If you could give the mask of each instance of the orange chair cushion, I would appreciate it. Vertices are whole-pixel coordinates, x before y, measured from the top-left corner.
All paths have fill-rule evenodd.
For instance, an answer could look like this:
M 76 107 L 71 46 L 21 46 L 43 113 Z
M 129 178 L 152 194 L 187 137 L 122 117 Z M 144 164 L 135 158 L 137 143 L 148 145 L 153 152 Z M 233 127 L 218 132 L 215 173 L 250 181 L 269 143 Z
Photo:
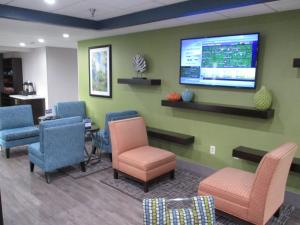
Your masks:
M 132 166 L 139 169 L 146 171 L 150 170 L 165 164 L 176 160 L 176 155 L 173 153 L 157 148 L 149 146 L 142 146 L 144 147 L 139 147 L 132 150 L 127 151 L 119 155 L 119 161 Z
M 233 202 L 242 206 L 248 206 L 250 199 L 250 194 L 253 183 L 255 178 L 255 174 L 236 169 L 232 168 L 225 168 L 218 171 L 212 175 L 200 182 L 199 187 L 198 193 L 207 193 L 217 197 L 228 201 Z

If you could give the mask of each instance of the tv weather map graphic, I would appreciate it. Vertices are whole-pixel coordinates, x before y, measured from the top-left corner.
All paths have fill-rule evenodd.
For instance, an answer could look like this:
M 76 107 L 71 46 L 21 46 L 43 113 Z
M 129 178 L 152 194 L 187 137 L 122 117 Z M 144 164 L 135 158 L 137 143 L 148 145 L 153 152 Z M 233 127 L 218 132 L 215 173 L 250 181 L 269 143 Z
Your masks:
M 255 88 L 257 58 L 258 50 L 258 34 L 249 34 L 245 35 L 240 35 L 217 37 L 181 40 L 181 58 L 180 79 L 180 83 L 185 84 L 190 84 L 216 86 L 238 87 L 249 88 Z

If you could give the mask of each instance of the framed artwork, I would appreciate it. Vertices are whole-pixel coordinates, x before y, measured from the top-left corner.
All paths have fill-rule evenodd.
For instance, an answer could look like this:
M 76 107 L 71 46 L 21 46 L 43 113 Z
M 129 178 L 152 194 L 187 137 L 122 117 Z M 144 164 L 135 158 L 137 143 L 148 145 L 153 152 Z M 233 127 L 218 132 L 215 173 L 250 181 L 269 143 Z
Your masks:
M 89 91 L 91 96 L 96 96 L 112 98 L 112 74 L 111 49 L 111 45 L 107 45 L 103 46 L 91 47 L 89 49 Z

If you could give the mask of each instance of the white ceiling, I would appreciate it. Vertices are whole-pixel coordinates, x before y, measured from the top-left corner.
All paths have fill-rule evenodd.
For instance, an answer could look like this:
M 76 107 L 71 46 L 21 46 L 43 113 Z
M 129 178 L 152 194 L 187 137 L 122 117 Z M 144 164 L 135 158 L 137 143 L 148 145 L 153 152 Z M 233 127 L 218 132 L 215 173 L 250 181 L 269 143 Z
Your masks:
M 45 4 L 44 0 L 0 0 L 0 4 L 6 4 L 12 6 L 31 9 L 48 12 L 77 17 L 88 19 L 100 20 L 110 18 L 135 12 L 145 10 L 162 6 L 176 3 L 185 1 L 187 0 L 56 0 L 56 3 L 52 5 Z M 94 17 L 91 17 L 89 10 L 91 8 L 95 8 L 96 12 Z
M 273 13 L 281 11 L 300 9 L 300 0 L 281 0 L 279 1 L 232 9 L 197 15 L 172 19 L 151 23 L 123 28 L 103 31 L 91 30 L 58 26 L 29 22 L 18 21 L 5 19 L 0 19 L 0 52 L 7 51 L 8 47 L 19 48 L 19 42 L 26 42 L 26 48 L 34 48 L 44 46 L 76 48 L 77 41 L 82 40 L 108 36 L 151 30 L 169 27 L 180 26 L 190 24 L 207 22 L 209 21 L 224 20 L 232 18 L 242 17 L 261 14 Z M 147 2 L 151 5 L 158 3 L 163 4 L 178 2 L 177 0 L 153 0 L 149 1 L 143 0 L 112 0 L 108 1 L 104 0 L 64 0 L 56 1 L 63 5 L 69 2 L 79 2 L 78 4 L 82 4 L 81 2 L 97 2 L 100 6 L 104 2 L 114 5 L 118 2 L 122 5 L 133 4 L 139 2 Z M 46 11 L 45 4 L 41 4 L 42 0 L 17 0 L 13 1 L 5 0 L 0 0 L 0 4 L 10 2 L 9 4 L 23 3 L 22 7 L 35 5 L 39 9 L 44 7 Z M 62 38 L 62 33 L 70 33 L 70 38 L 68 39 Z M 38 38 L 45 38 L 45 43 L 41 44 L 37 42 Z

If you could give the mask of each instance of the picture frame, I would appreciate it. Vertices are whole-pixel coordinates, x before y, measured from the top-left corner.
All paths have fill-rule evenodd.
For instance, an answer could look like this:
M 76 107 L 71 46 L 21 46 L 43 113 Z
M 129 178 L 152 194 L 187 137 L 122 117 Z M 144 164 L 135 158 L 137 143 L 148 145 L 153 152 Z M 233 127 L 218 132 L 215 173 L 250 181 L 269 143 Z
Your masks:
M 89 72 L 89 95 L 92 96 L 97 96 L 101 97 L 112 98 L 112 70 L 111 49 L 111 45 L 102 45 L 104 46 L 100 46 L 90 47 L 88 50 Z

